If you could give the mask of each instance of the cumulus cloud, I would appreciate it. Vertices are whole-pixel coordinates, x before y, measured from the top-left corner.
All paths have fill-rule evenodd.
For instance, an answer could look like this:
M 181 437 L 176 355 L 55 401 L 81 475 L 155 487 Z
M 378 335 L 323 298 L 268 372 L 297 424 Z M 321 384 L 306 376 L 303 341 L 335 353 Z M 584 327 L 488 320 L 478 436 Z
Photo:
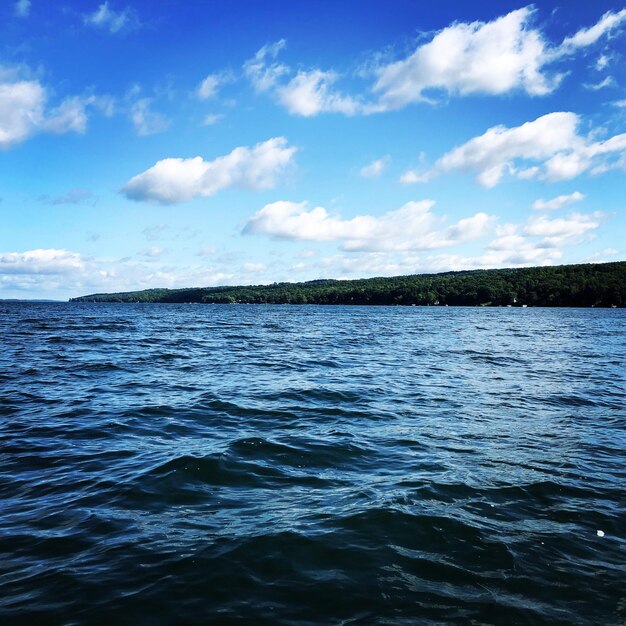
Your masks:
M 333 86 L 341 76 L 336 71 L 315 68 L 307 71 L 301 70 L 289 79 L 285 78 L 293 72 L 290 67 L 276 61 L 276 57 L 287 46 L 284 39 L 264 46 L 250 59 L 243 64 L 244 73 L 251 82 L 257 92 L 270 92 L 280 104 L 286 108 L 290 114 L 309 117 L 328 112 L 342 113 L 346 115 L 354 115 L 362 110 L 360 102 L 353 97 L 336 92 Z
M 319 69 L 308 71 L 300 71 L 287 83 L 276 88 L 276 94 L 280 103 L 286 108 L 289 113 L 306 117 L 310 117 L 325 112 L 342 113 L 349 116 L 354 115 L 360 111 L 360 105 L 358 101 L 350 96 L 343 95 L 333 90 L 333 85 L 340 75 L 333 71 L 323 71 Z
M 365 178 L 376 178 L 380 176 L 392 158 L 388 155 L 383 157 L 375 160 L 363 167 L 360 171 L 360 175 Z
M 130 108 L 130 117 L 136 131 L 139 136 L 147 136 L 164 132 L 169 127 L 170 123 L 167 117 L 151 109 L 153 98 L 141 98 L 133 103 Z
M 442 252 L 425 254 L 412 252 L 394 253 L 383 251 L 333 255 L 321 259 L 317 275 L 340 278 L 375 276 L 393 276 L 410 274 L 497 268 L 551 265 L 561 260 L 564 252 L 556 248 L 543 248 L 523 238 L 515 248 L 498 250 L 487 247 L 478 254 L 472 255 Z M 293 270 L 300 271 L 312 270 L 308 265 L 295 266 Z
M 85 266 L 80 254 L 61 249 L 36 249 L 29 251 L 0 253 L 0 275 L 17 274 L 62 274 L 69 271 L 80 270 Z
M 87 108 L 91 106 L 100 107 L 100 98 L 94 96 L 85 97 L 77 96 L 68 97 L 55 107 L 47 108 L 48 96 L 46 88 L 37 80 L 22 80 L 17 77 L 15 71 L 6 70 L 0 73 L 0 149 L 8 149 L 40 132 L 60 134 L 70 132 L 84 133 L 88 121 Z
M 548 114 L 517 127 L 509 128 L 502 126 L 492 127 L 483 134 L 455 148 L 440 158 L 432 169 L 425 172 L 411 171 L 405 173 L 401 181 L 408 183 L 424 182 L 443 172 L 458 171 L 476 173 L 478 183 L 487 188 L 495 187 L 506 173 L 521 179 L 536 178 L 553 182 L 571 179 L 585 172 L 598 174 L 621 166 L 619 158 L 626 149 L 626 133 L 614 136 L 604 141 L 594 141 L 591 134 L 587 136 L 578 134 L 579 116 L 570 112 L 557 112 Z
M 230 188 L 241 188 L 255 190 L 267 189 L 274 186 L 278 178 L 292 161 L 296 148 L 288 145 L 287 138 L 276 137 L 251 147 L 237 147 L 229 154 L 207 162 L 200 156 L 193 158 L 169 158 L 158 161 L 153 167 L 134 177 L 123 187 L 122 192 L 130 199 L 141 201 L 152 201 L 167 204 L 181 202 L 199 197 L 208 197 L 223 189 Z
M 536 210 L 546 210 L 550 211 L 560 209 L 569 204 L 582 201 L 585 197 L 582 193 L 576 191 L 571 194 L 564 195 L 560 195 L 550 200 L 538 199 L 533 203 L 532 208 Z
M 479 93 L 495 95 L 506 93 L 516 89 L 524 90 L 531 95 L 543 95 L 553 90 L 559 80 L 558 76 L 550 78 L 541 73 L 546 61 L 546 43 L 540 31 L 529 26 L 534 11 L 527 7 L 512 12 L 491 22 L 456 23 L 442 30 L 429 42 L 420 46 L 408 58 L 379 68 L 376 82 L 372 90 L 380 96 L 381 102 L 387 109 L 400 108 L 412 102 L 430 100 L 425 94 L 428 90 L 441 90 L 454 95 L 467 95 Z
M 326 264 L 343 273 L 361 275 L 390 275 L 413 272 L 460 271 L 458 270 L 550 265 L 562 261 L 566 248 L 592 238 L 594 230 L 601 224 L 603 217 L 600 213 L 585 215 L 575 213 L 563 219 L 532 218 L 524 224 L 505 224 L 496 228 L 495 236 L 480 253 L 472 256 L 455 253 L 443 253 L 420 256 L 413 253 L 393 254 L 386 252 L 373 252 L 357 255 L 331 257 L 325 259 Z
M 481 237 L 489 231 L 493 218 L 482 212 L 461 220 L 455 224 L 445 227 L 442 219 L 430 212 L 435 203 L 431 200 L 407 202 L 399 209 L 379 216 L 361 215 L 348 220 L 332 215 L 323 207 L 308 208 L 307 202 L 299 203 L 280 201 L 266 205 L 247 222 L 242 232 L 246 234 L 264 235 L 278 239 L 313 241 L 342 241 L 342 247 L 346 250 L 386 250 L 430 249 L 449 246 Z
M 566 218 L 561 218 L 551 219 L 544 215 L 532 218 L 527 224 L 524 229 L 524 233 L 528 235 L 542 237 L 545 245 L 556 247 L 564 244 L 573 240 L 580 241 L 582 237 L 599 227 L 603 218 L 603 214 L 599 212 L 588 214 L 574 213 Z
M 31 0 L 17 0 L 14 5 L 14 11 L 16 16 L 24 18 L 29 16 L 31 5 Z
M 607 12 L 594 26 L 580 30 L 557 46 L 550 43 L 539 28 L 533 25 L 535 10 L 531 7 L 525 7 L 511 12 L 490 22 L 455 23 L 438 32 L 428 43 L 421 44 L 408 58 L 378 67 L 373 91 L 380 98 L 379 107 L 383 110 L 397 109 L 414 102 L 432 101 L 439 93 L 461 96 L 477 94 L 498 95 L 521 90 L 532 96 L 541 96 L 551 93 L 559 84 L 564 74 L 549 70 L 548 66 L 584 47 L 590 46 L 619 26 L 626 18 L 626 9 L 617 13 Z
M 440 96 L 499 95 L 522 91 L 531 96 L 544 96 L 554 91 L 567 73 L 562 64 L 580 51 L 615 33 L 626 20 L 626 10 L 605 13 L 596 24 L 579 30 L 559 43 L 550 41 L 536 22 L 536 11 L 531 5 L 512 11 L 489 22 L 453 23 L 434 34 L 427 43 L 420 43 L 408 57 L 389 63 L 377 63 L 358 73 L 361 78 L 374 74 L 369 94 L 352 95 L 339 91 L 336 86 L 342 75 L 334 70 L 311 68 L 294 72 L 290 66 L 277 60 L 278 55 L 287 47 L 284 39 L 265 45 L 243 65 L 244 73 L 257 91 L 269 93 L 292 114 L 308 117 L 327 112 L 341 113 L 346 115 L 369 114 L 402 108 L 412 103 L 436 101 Z M 609 56 L 603 54 L 595 66 L 600 69 L 608 64 Z M 600 89 L 611 84 L 603 81 L 595 85 Z M 212 93 L 213 81 L 209 76 L 208 91 Z
M 44 112 L 46 97 L 44 88 L 36 81 L 0 82 L 0 148 L 7 148 L 26 139 L 40 128 L 44 120 Z
M 109 7 L 109 1 L 100 4 L 94 12 L 84 16 L 84 22 L 89 25 L 106 30 L 114 34 L 134 29 L 140 26 L 135 10 L 131 7 L 127 7 L 120 11 L 116 11 Z
M 551 219 L 545 216 L 532 217 L 523 224 L 506 224 L 496 229 L 496 237 L 489 244 L 479 260 L 489 267 L 524 265 L 541 265 L 554 262 L 562 258 L 564 247 L 580 243 L 593 237 L 593 233 L 601 224 L 604 218 L 603 214 L 596 212 L 589 214 L 574 213 L 564 218 Z M 474 264 L 480 262 L 475 258 Z

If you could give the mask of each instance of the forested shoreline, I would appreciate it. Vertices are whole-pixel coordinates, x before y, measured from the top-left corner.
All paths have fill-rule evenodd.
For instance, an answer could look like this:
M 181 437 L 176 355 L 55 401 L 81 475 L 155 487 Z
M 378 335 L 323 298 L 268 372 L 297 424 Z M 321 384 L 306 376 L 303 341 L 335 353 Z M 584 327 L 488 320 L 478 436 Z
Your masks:
M 230 304 L 306 304 L 339 305 L 498 306 L 612 307 L 626 306 L 626 261 L 612 263 L 568 265 L 541 267 L 466 271 L 350 280 L 319 280 L 297 283 L 277 283 L 266 285 L 171 289 L 154 289 L 119 293 L 95 294 L 72 298 L 71 302 L 179 303 Z

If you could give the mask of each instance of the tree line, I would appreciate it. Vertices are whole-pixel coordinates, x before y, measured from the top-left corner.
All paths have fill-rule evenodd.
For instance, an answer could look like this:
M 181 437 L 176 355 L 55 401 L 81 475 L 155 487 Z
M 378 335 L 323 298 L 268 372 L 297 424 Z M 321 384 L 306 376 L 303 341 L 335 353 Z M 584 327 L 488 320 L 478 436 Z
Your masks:
M 586 264 L 491 270 L 479 270 L 351 280 L 319 280 L 297 283 L 277 283 L 266 285 L 171 289 L 153 289 L 123 293 L 95 294 L 72 298 L 72 302 L 89 302 L 247 304 L 385 305 L 493 306 L 618 307 L 626 306 L 626 262 Z

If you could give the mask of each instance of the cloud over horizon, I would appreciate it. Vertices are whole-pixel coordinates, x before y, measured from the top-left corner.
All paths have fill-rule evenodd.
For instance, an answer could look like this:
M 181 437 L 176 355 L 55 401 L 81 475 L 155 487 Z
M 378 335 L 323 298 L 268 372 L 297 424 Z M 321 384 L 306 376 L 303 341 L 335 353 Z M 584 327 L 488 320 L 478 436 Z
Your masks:
M 378 216 L 360 215 L 350 219 L 344 219 L 330 215 L 324 207 L 309 208 L 306 202 L 297 203 L 286 201 L 279 201 L 266 205 L 251 218 L 244 227 L 242 234 L 264 235 L 277 239 L 308 241 L 340 241 L 344 250 L 391 250 L 430 249 L 450 246 L 466 241 L 479 238 L 488 231 L 493 218 L 482 212 L 461 220 L 451 226 L 445 227 L 442 220 L 430 211 L 436 203 L 432 200 L 410 201 L 398 209 Z

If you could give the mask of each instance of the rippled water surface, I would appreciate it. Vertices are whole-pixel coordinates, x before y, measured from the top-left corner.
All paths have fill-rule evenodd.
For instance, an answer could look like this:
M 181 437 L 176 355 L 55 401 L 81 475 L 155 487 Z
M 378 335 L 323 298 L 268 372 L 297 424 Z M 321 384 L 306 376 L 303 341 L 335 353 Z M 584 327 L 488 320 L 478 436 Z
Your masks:
M 0 623 L 5 624 L 186 624 L 622 624 L 626 622 L 626 310 L 144 305 L 0 303 Z

